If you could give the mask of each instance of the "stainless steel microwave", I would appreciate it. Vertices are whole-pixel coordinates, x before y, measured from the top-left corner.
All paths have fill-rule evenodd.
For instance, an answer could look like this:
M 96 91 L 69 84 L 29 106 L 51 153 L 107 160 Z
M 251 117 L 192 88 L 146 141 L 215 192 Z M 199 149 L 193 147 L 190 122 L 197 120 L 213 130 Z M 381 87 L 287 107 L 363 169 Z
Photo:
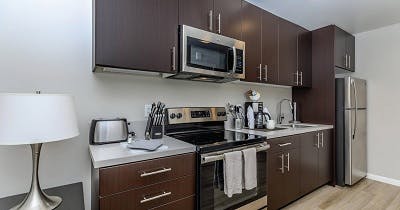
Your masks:
M 222 83 L 246 78 L 245 77 L 245 42 L 217 34 L 184 25 L 181 25 L 179 31 L 180 45 L 179 50 L 179 66 L 177 74 L 170 76 L 170 78 L 192 80 L 200 81 L 217 82 Z

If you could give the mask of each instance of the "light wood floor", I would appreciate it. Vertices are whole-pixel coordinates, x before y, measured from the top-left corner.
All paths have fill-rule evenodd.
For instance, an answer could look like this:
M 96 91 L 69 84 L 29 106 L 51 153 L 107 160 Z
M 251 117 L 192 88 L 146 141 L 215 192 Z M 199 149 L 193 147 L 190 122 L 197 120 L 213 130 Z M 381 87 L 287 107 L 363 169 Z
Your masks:
M 365 179 L 352 187 L 337 187 L 325 186 L 310 194 L 304 197 L 283 209 L 284 210 L 337 210 L 400 210 L 400 187 L 395 186 L 371 180 Z

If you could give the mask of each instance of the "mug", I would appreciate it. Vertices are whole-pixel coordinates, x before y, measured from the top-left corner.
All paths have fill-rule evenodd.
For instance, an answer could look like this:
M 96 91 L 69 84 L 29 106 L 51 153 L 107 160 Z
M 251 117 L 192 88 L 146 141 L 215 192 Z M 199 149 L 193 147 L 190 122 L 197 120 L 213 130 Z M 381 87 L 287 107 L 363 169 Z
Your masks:
M 270 130 L 275 129 L 276 124 L 274 120 L 267 120 L 267 121 L 266 125 L 267 129 L 272 129 Z

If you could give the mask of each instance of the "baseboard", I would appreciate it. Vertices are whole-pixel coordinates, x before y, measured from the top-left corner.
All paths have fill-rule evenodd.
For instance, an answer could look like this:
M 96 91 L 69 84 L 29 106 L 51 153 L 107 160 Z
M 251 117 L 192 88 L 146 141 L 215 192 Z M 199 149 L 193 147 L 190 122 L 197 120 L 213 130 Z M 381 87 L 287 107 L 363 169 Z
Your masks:
M 389 178 L 382 176 L 372 174 L 368 173 L 366 178 L 377 181 L 393 185 L 398 186 L 400 186 L 400 180 Z

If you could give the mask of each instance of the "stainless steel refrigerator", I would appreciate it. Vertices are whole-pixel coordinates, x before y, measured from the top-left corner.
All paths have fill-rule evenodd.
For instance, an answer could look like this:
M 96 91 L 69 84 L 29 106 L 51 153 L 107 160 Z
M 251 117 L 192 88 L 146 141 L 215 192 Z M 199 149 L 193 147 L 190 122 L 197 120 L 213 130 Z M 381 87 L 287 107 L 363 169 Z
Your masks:
M 367 84 L 365 80 L 347 76 L 347 77 L 336 79 L 336 144 L 336 178 L 337 184 L 341 186 L 348 185 L 353 185 L 366 176 L 367 172 L 367 91 Z

